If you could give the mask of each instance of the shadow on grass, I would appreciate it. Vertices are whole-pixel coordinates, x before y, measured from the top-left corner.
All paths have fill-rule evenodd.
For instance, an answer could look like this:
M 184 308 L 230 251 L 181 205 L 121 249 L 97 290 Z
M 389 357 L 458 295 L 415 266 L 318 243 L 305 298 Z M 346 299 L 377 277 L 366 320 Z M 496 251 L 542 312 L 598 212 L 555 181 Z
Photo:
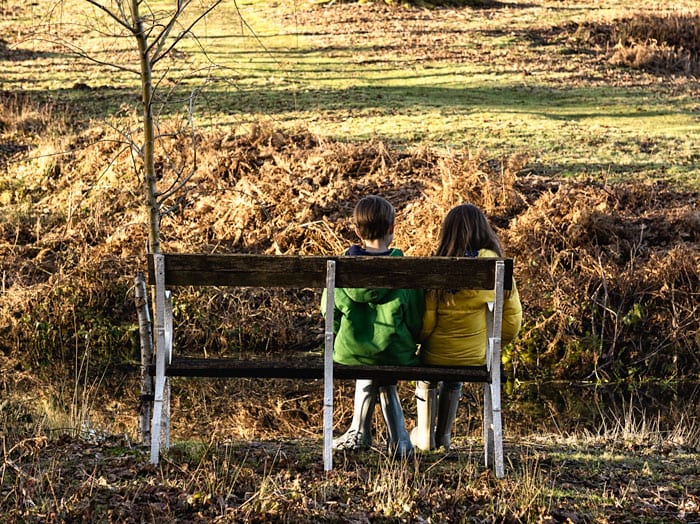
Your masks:
M 325 112 L 341 110 L 370 110 L 385 114 L 391 114 L 401 111 L 417 112 L 438 109 L 472 112 L 496 112 L 514 115 L 532 115 L 559 121 L 576 121 L 601 118 L 640 120 L 652 117 L 667 116 L 697 118 L 693 111 L 676 108 L 643 110 L 649 102 L 649 94 L 643 90 L 616 91 L 606 87 L 594 88 L 557 88 L 530 86 L 460 87 L 424 86 L 405 87 L 401 86 L 387 87 L 359 86 L 344 89 L 298 88 L 292 78 L 288 78 L 289 86 L 270 86 L 254 87 L 232 84 L 224 89 L 216 86 L 201 91 L 199 101 L 206 111 L 230 114 L 282 114 L 290 112 Z M 125 102 L 133 103 L 138 101 L 138 89 L 104 86 L 93 87 L 80 82 L 72 89 L 29 91 L 25 93 L 40 100 L 68 101 L 86 108 L 87 113 L 96 118 L 106 118 Z M 188 100 L 190 86 L 183 85 L 178 89 L 169 93 L 169 99 L 162 102 L 160 113 L 163 117 L 181 110 L 182 100 Z M 444 75 L 446 82 L 451 75 L 437 71 L 433 76 L 438 84 Z M 385 79 L 394 82 L 410 78 L 409 74 Z
M 64 53 L 48 52 L 42 52 L 16 47 L 8 47 L 7 42 L 0 38 L 0 62 L 16 62 L 33 60 L 41 58 L 54 58 L 66 56 Z

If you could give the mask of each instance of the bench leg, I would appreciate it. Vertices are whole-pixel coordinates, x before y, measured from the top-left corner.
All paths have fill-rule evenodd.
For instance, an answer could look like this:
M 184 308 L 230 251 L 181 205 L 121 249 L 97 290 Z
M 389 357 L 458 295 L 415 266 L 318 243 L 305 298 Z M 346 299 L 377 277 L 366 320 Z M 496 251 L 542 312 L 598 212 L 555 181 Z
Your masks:
M 171 397 L 170 377 L 166 376 L 165 378 L 163 396 L 163 406 L 161 432 L 162 444 L 166 450 L 170 448 L 170 437 L 171 415 L 170 403 Z M 173 335 L 173 318 L 172 297 L 170 291 L 166 291 L 165 312 L 165 336 L 166 366 L 169 366 L 172 361 Z
M 162 446 L 167 450 L 170 446 L 170 384 L 169 377 L 163 376 L 156 378 L 152 424 L 151 429 L 151 453 L 150 458 L 152 464 L 158 464 L 159 459 L 160 447 Z
M 156 381 L 154 398 L 153 415 L 151 429 L 151 443 L 150 460 L 152 464 L 158 464 L 161 439 L 161 433 L 160 429 L 162 424 L 163 398 L 165 377 L 157 377 Z
M 492 468 L 496 478 L 504 478 L 503 438 L 502 431 L 501 406 L 501 378 L 500 374 L 501 358 L 501 338 L 504 290 L 505 266 L 503 261 L 497 261 L 496 266 L 494 293 L 494 303 L 488 305 L 486 313 L 488 334 L 487 347 L 487 367 L 491 378 L 490 383 L 484 384 L 484 426 L 485 456 L 486 466 Z
M 323 417 L 323 452 L 324 472 L 329 473 L 333 467 L 332 445 L 333 441 L 333 360 L 334 334 L 333 330 L 334 320 L 335 274 L 336 268 L 335 261 L 328 259 L 326 277 L 326 298 L 324 340 L 324 394 Z
M 153 412 L 151 428 L 151 441 L 150 460 L 152 464 L 157 464 L 159 460 L 160 446 L 163 445 L 168 449 L 170 442 L 170 391 L 169 378 L 165 375 L 166 367 L 171 362 L 172 344 L 172 302 L 169 291 L 164 290 L 159 293 L 157 289 L 156 304 L 156 342 L 155 346 L 156 356 L 156 367 Z
M 493 459 L 494 455 L 493 450 L 494 447 L 491 428 L 493 427 L 493 411 L 491 393 L 490 384 L 486 383 L 484 385 L 484 406 L 483 427 L 484 449 L 484 455 L 485 467 L 490 468 L 493 466 Z
M 503 445 L 502 422 L 500 404 L 500 384 L 487 384 L 484 385 L 484 429 L 485 463 L 486 467 L 493 469 L 494 473 L 497 478 L 504 478 L 504 464 Z

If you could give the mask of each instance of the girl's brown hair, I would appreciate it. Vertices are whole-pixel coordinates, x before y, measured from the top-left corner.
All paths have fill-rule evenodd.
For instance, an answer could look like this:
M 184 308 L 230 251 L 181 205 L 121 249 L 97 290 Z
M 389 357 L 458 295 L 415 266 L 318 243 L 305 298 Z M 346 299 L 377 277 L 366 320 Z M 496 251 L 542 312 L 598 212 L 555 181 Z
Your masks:
M 451 209 L 448 213 L 443 222 L 440 235 L 440 242 L 435 256 L 446 256 L 461 257 L 468 256 L 477 257 L 479 249 L 488 249 L 493 251 L 501 258 L 502 252 L 499 240 L 482 211 L 477 207 L 471 204 L 462 204 Z M 437 302 L 448 303 L 452 302 L 455 290 L 444 290 L 431 290 L 430 293 L 436 293 Z
M 445 218 L 441 229 L 439 246 L 436 253 L 437 256 L 467 256 L 471 253 L 485 248 L 493 251 L 500 257 L 502 252 L 499 240 L 482 211 L 477 207 L 471 204 L 462 204 L 451 209 Z

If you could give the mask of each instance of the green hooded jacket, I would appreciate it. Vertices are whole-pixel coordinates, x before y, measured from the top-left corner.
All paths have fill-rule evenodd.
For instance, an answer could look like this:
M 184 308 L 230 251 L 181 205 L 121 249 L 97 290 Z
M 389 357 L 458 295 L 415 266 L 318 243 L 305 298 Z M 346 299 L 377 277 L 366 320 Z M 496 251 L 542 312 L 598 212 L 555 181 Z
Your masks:
M 419 289 L 353 288 L 335 288 L 334 325 L 335 340 L 333 357 L 335 362 L 347 365 L 417 365 L 421 362 L 416 354 L 416 341 L 420 334 L 424 309 L 424 291 Z M 388 256 L 404 256 L 400 249 L 392 249 Z M 321 308 L 325 315 L 326 291 L 323 292 Z

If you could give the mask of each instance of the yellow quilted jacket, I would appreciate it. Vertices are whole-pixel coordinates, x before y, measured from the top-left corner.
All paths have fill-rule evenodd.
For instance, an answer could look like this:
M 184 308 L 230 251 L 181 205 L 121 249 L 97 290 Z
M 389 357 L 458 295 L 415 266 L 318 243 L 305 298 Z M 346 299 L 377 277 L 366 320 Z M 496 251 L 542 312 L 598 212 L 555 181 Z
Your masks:
M 421 359 L 424 364 L 452 366 L 473 366 L 484 365 L 486 360 L 485 352 L 487 335 L 487 325 L 485 312 L 486 304 L 494 299 L 494 292 L 490 290 L 459 290 L 452 294 L 450 303 L 437 303 L 435 294 L 430 292 L 426 293 L 426 304 L 421 335 Z M 514 281 L 512 292 L 505 297 L 502 324 L 502 346 L 512 341 L 520 329 L 522 320 L 522 309 L 517 289 Z M 478 257 L 498 257 L 493 251 L 483 249 L 478 252 Z

